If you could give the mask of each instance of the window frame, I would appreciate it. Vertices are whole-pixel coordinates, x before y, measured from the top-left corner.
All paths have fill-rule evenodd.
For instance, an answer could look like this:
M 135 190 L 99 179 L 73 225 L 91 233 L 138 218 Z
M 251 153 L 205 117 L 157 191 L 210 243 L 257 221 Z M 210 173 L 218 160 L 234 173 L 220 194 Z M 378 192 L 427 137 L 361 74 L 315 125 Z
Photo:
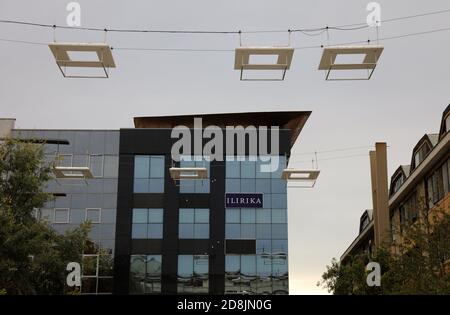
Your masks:
M 85 220 L 87 223 L 88 219 L 88 214 L 89 210 L 98 210 L 99 212 L 98 221 L 95 221 L 91 220 L 91 223 L 96 224 L 101 224 L 101 220 L 102 208 L 86 208 L 85 211 Z
M 70 208 L 54 208 L 53 219 L 53 223 L 56 224 L 69 224 L 70 222 Z M 56 212 L 60 210 L 66 210 L 67 212 L 67 218 L 66 222 L 62 222 L 56 221 Z
M 89 157 L 88 162 L 89 168 L 94 178 L 103 178 L 104 174 L 104 154 L 89 154 Z M 92 170 L 92 161 L 91 161 L 93 156 L 96 157 L 101 157 L 101 174 L 100 176 L 96 176 Z

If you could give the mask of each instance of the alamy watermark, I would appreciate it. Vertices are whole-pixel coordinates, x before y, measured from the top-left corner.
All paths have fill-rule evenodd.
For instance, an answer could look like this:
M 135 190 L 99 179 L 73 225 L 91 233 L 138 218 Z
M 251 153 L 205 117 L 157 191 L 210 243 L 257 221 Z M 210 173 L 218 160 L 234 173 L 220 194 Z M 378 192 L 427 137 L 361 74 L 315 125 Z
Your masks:
M 214 125 L 203 128 L 202 122 L 202 118 L 194 118 L 193 136 L 190 128 L 182 125 L 173 128 L 171 134 L 171 139 L 179 139 L 172 145 L 171 154 L 173 161 L 179 162 L 186 156 L 199 156 L 209 161 L 217 161 L 232 160 L 243 160 L 246 155 L 250 161 L 261 161 L 260 168 L 260 172 L 274 172 L 278 170 L 279 166 L 279 126 L 270 126 L 270 140 L 269 142 L 269 128 L 266 126 L 249 126 L 245 127 L 241 126 L 226 126 L 224 129 Z M 204 139 L 210 139 L 203 146 Z M 270 153 L 267 147 L 270 142 Z
M 67 4 L 66 9 L 69 13 L 66 18 L 66 22 L 69 27 L 80 27 L 81 25 L 81 5 L 77 2 L 71 2 Z
M 366 267 L 366 271 L 368 271 L 369 272 L 366 279 L 366 282 L 369 287 L 373 287 L 375 286 L 380 287 L 381 285 L 381 267 L 379 263 L 377 262 L 369 262 Z
M 367 24 L 371 27 L 381 26 L 381 5 L 377 2 L 371 2 L 367 4 L 366 10 L 371 12 L 367 15 L 367 16 L 366 20 Z

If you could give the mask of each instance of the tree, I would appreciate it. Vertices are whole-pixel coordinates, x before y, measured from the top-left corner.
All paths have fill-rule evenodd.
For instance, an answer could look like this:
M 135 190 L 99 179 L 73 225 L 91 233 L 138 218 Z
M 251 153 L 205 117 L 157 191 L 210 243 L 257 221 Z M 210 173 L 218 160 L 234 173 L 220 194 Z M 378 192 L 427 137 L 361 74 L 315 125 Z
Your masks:
M 52 200 L 53 196 L 44 191 L 44 184 L 51 179 L 51 165 L 44 162 L 44 155 L 42 145 L 10 139 L 6 139 L 0 146 L 0 245 L 0 292 L 8 294 L 63 294 L 68 292 L 65 286 L 66 264 L 71 261 L 81 261 L 81 254 L 87 241 L 87 237 L 90 227 L 89 223 L 82 224 L 80 227 L 61 235 L 55 232 L 48 223 L 35 219 L 32 214 L 35 209 L 42 208 L 46 202 Z
M 353 294 L 357 295 L 376 294 L 450 294 L 450 211 L 442 209 L 434 209 L 429 212 L 424 212 L 421 218 L 409 227 L 405 227 L 401 243 L 393 244 L 396 248 L 395 252 L 392 248 L 383 247 L 376 249 L 373 258 L 363 254 L 352 257 L 344 265 L 335 259 L 331 262 L 318 285 L 324 287 L 331 293 L 339 295 Z M 378 262 L 381 266 L 382 274 L 380 287 L 369 287 L 366 283 L 367 272 L 365 267 L 369 261 Z

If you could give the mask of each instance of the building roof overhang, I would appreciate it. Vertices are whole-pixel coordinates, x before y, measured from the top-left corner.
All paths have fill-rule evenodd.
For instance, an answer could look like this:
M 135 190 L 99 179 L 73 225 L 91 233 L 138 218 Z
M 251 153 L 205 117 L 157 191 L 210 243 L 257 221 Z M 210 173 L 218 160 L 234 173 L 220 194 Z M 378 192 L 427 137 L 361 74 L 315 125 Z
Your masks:
M 194 118 L 202 118 L 202 123 L 203 127 L 214 125 L 224 129 L 227 126 L 242 126 L 244 127 L 253 126 L 257 127 L 262 126 L 277 126 L 281 129 L 288 129 L 291 133 L 291 147 L 294 144 L 312 111 L 274 111 L 272 112 L 252 112 L 230 113 L 208 114 L 181 115 L 171 116 L 162 116 L 134 117 L 135 128 L 147 128 L 170 129 L 182 125 L 190 128 L 194 128 Z

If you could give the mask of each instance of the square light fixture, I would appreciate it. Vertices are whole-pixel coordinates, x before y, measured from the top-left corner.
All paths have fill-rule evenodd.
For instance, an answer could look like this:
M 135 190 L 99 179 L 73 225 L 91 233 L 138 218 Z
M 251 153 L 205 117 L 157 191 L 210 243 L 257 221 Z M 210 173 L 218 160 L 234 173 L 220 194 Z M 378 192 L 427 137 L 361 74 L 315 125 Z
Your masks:
M 290 187 L 303 188 L 313 188 L 317 180 L 320 173 L 320 171 L 318 170 L 312 170 L 290 169 L 284 169 L 282 173 L 281 178 L 285 180 L 291 182 L 302 183 L 305 185 L 298 185 L 292 186 Z
M 73 167 L 57 166 L 53 168 L 53 172 L 57 180 L 58 179 L 90 179 L 94 178 L 89 168 L 90 167 Z
M 56 62 L 63 76 L 67 78 L 109 78 L 109 68 L 115 68 L 115 63 L 112 55 L 111 48 L 109 45 L 102 43 L 50 43 L 49 47 L 53 54 Z M 67 68 L 102 68 L 105 75 L 69 75 L 67 72 Z M 97 56 L 97 60 L 80 60 L 72 59 L 69 54 L 71 52 L 94 52 Z
M 284 80 L 286 72 L 290 68 L 294 52 L 294 48 L 290 47 L 240 47 L 235 49 L 235 63 L 234 70 L 240 70 L 240 80 L 245 81 L 280 81 Z M 281 78 L 248 79 L 244 78 L 243 75 L 244 70 L 281 70 L 282 74 Z M 250 63 L 250 56 L 265 56 L 273 55 L 273 56 L 277 57 L 276 63 Z
M 172 179 L 177 180 L 189 179 L 193 180 L 206 179 L 208 178 L 207 169 L 203 167 L 171 167 L 169 170 L 170 176 L 171 174 Z
M 369 80 L 371 77 L 378 63 L 378 61 L 384 49 L 382 46 L 331 46 L 324 48 L 321 60 L 318 69 L 327 71 L 326 80 L 331 81 L 354 80 Z M 330 78 L 330 75 L 333 70 L 367 70 L 367 77 L 355 78 Z M 364 55 L 363 61 L 359 63 L 336 63 L 336 58 L 340 55 Z

